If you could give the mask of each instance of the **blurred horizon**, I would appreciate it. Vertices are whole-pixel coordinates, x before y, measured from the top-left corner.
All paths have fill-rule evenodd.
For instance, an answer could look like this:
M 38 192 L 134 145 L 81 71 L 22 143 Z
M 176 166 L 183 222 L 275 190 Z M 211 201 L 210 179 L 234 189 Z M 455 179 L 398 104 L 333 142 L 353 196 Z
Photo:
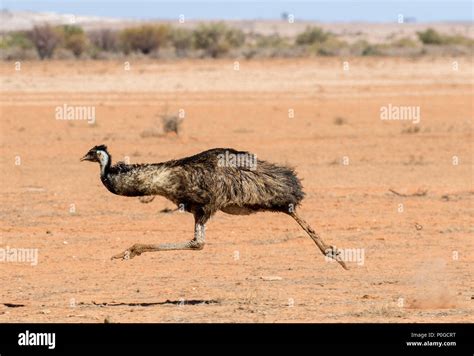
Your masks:
M 473 20 L 473 3 L 469 1 L 380 1 L 382 2 L 353 0 L 337 1 L 255 1 L 231 1 L 225 0 L 203 1 L 166 1 L 156 0 L 122 1 L 117 2 L 109 0 L 94 1 L 90 0 L 62 2 L 58 1 L 0 0 L 0 6 L 2 10 L 14 11 L 51 12 L 59 14 L 73 14 L 79 16 L 93 16 L 122 19 L 139 20 L 173 20 L 184 14 L 186 20 L 277 20 L 282 19 L 283 14 L 293 14 L 295 21 L 344 22 L 397 22 L 399 15 L 403 15 L 406 22 L 446 22 L 455 21 L 464 22 Z

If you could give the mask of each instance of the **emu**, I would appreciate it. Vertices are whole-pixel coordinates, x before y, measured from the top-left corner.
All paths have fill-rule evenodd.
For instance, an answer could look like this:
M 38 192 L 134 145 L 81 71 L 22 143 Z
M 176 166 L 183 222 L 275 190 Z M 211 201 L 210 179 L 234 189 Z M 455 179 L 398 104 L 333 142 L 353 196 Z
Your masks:
M 163 196 L 194 216 L 195 224 L 193 240 L 182 243 L 145 244 L 136 244 L 111 258 L 127 260 L 146 252 L 174 250 L 202 250 L 205 243 L 205 223 L 218 211 L 235 215 L 245 215 L 264 211 L 285 213 L 293 218 L 306 232 L 324 255 L 334 259 L 346 270 L 347 266 L 333 247 L 325 244 L 318 234 L 297 214 L 296 209 L 304 198 L 304 194 L 301 183 L 293 169 L 256 159 L 254 155 L 229 148 L 214 148 L 186 158 L 151 164 L 126 164 L 122 162 L 112 165 L 112 158 L 104 144 L 91 148 L 80 161 L 98 162 L 100 166 L 100 180 L 112 194 L 131 197 L 136 196 Z

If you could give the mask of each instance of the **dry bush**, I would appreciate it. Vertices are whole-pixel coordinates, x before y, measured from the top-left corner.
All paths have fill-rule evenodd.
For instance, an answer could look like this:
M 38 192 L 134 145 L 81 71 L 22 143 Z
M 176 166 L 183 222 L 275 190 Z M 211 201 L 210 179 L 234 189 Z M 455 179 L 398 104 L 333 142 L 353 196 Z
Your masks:
M 338 116 L 334 118 L 333 122 L 334 124 L 339 126 L 344 125 L 348 123 L 348 120 L 346 118 L 339 116 Z
M 45 25 L 35 26 L 33 28 L 29 34 L 30 38 L 36 49 L 40 58 L 43 59 L 47 58 L 51 58 L 53 54 L 55 49 L 61 41 L 61 37 L 57 30 L 46 23 Z
M 38 59 L 38 55 L 35 49 L 25 49 L 18 47 L 12 47 L 10 48 L 1 48 L 0 53 L 0 60 L 6 60 L 10 61 L 15 60 L 13 61 L 20 60 L 34 60 Z
M 172 133 L 179 135 L 181 131 L 181 126 L 184 118 L 181 118 L 177 115 L 164 114 L 159 116 L 161 119 L 161 127 L 159 122 L 155 122 L 152 127 L 146 128 L 140 133 L 140 137 L 144 138 L 157 137 L 162 137 L 167 134 Z
M 118 48 L 118 37 L 116 32 L 108 29 L 100 29 L 98 30 L 91 31 L 87 33 L 89 40 L 93 46 L 102 51 L 115 52 Z
M 404 38 L 400 38 L 390 43 L 390 46 L 400 48 L 415 48 L 420 46 L 419 42 L 418 42 L 415 40 L 408 37 L 402 37 Z
M 163 131 L 165 134 L 168 133 L 175 133 L 178 135 L 181 129 L 182 119 L 176 115 L 162 115 L 161 117 L 162 121 Z

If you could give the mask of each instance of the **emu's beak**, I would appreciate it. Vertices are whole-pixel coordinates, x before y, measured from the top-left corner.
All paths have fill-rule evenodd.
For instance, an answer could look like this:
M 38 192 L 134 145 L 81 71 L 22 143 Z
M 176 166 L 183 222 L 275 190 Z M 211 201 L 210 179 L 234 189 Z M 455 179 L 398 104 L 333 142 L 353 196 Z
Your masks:
M 85 156 L 80 159 L 80 161 L 83 161 L 90 160 L 90 158 L 87 153 Z

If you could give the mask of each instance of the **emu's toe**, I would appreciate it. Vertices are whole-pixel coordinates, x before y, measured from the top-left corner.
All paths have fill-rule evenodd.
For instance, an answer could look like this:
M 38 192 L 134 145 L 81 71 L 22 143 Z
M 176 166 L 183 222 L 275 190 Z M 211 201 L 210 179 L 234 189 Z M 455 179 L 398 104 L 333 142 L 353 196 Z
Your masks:
M 111 259 L 117 259 L 128 260 L 136 256 L 142 255 L 141 254 L 141 252 L 137 245 L 133 245 L 133 246 L 123 252 L 113 256 L 112 257 Z

